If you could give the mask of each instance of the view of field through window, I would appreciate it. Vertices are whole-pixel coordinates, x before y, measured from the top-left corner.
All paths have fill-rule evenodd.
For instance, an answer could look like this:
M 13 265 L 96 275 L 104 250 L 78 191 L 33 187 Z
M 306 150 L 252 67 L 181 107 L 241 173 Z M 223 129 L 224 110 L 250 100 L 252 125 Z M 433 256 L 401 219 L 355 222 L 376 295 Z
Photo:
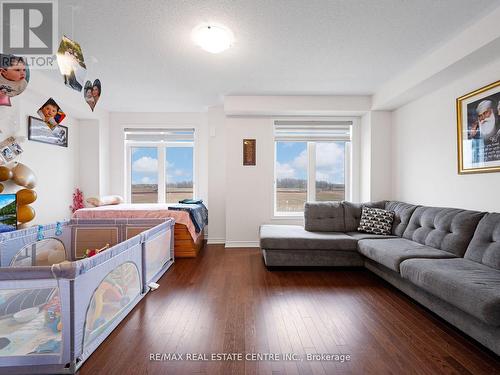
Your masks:
M 189 198 L 193 198 L 193 147 L 167 147 L 165 150 L 165 158 L 164 163 L 159 163 L 159 155 L 158 148 L 154 147 L 131 147 L 131 199 L 132 203 L 157 203 L 159 200 L 158 182 L 160 164 L 164 165 L 165 171 L 165 203 L 176 203 L 181 200 Z
M 302 212 L 307 199 L 307 188 L 309 157 L 307 146 L 307 142 L 291 142 L 277 141 L 276 146 L 276 212 Z M 345 142 L 317 142 L 315 156 L 315 201 L 321 201 L 345 200 Z

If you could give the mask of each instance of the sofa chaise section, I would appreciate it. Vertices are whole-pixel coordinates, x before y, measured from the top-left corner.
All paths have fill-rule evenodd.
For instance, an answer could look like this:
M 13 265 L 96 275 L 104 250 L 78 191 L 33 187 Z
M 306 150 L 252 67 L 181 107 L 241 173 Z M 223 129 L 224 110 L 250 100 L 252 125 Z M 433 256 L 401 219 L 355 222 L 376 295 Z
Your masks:
M 260 228 L 260 246 L 262 249 L 266 266 L 363 266 L 363 260 L 357 251 L 357 240 L 344 233 L 338 232 L 316 232 L 306 231 L 302 226 L 292 225 L 262 225 Z

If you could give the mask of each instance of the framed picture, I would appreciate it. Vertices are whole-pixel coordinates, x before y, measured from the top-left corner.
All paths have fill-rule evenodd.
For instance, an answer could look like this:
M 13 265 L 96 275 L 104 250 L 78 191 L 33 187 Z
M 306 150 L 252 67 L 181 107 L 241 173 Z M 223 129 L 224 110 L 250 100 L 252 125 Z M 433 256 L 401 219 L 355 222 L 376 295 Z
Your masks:
M 456 99 L 457 117 L 458 169 L 459 174 L 481 173 L 494 172 L 500 172 L 500 80 Z
M 6 232 L 13 231 L 17 229 L 17 201 L 16 194 L 0 194 L 0 233 Z
M 256 140 L 254 139 L 244 139 L 243 142 L 243 165 L 246 166 L 255 166 L 256 164 Z
M 28 133 L 28 140 L 35 141 L 64 147 L 68 147 L 68 128 L 62 125 L 58 125 L 52 129 L 48 127 L 44 120 L 29 116 Z

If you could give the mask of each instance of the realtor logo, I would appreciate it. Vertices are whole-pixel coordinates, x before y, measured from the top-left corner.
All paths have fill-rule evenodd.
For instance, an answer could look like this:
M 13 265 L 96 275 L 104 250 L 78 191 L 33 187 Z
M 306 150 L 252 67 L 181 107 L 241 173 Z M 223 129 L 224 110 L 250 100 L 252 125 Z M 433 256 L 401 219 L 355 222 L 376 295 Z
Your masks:
M 0 0 L 1 18 L 1 49 L 3 53 L 18 55 L 53 55 L 56 41 L 57 31 L 55 28 L 57 24 L 57 0 L 43 0 L 19 1 Z

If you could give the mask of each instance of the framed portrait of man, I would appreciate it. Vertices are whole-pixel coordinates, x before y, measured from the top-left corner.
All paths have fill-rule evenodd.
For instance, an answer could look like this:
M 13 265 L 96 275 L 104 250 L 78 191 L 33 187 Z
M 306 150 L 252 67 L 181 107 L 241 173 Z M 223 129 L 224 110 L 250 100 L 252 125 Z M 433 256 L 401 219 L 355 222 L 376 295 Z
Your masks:
M 496 172 L 500 172 L 500 81 L 498 81 L 460 97 L 456 100 L 457 114 L 457 125 L 458 167 L 458 173 L 462 174 Z

